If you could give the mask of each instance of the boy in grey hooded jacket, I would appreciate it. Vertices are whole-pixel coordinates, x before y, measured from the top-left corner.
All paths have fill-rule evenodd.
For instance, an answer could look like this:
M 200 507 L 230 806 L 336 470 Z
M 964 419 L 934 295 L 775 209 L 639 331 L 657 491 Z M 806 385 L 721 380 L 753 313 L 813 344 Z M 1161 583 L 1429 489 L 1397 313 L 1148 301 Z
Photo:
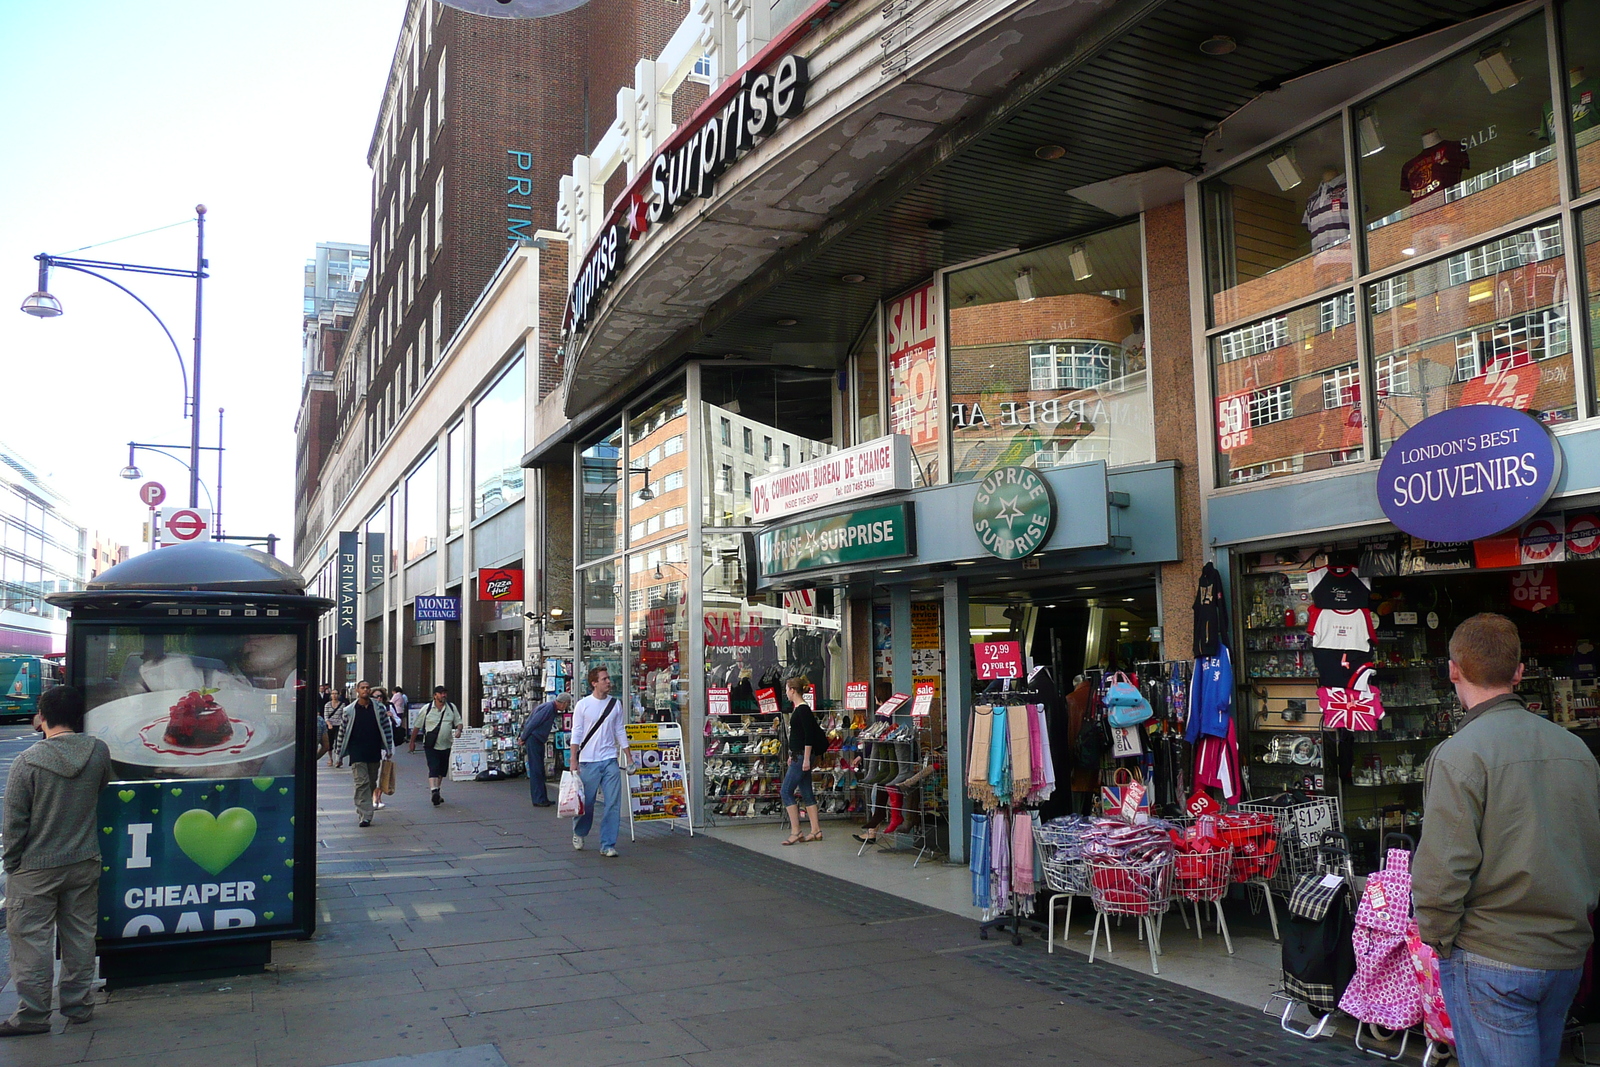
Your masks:
M 103 740 L 83 734 L 84 700 L 76 688 L 61 686 L 43 693 L 35 723 L 46 736 L 15 759 L 8 778 L 3 809 L 3 865 L 7 875 L 7 929 L 19 1001 L 15 1015 L 0 1024 L 0 1037 L 49 1033 L 53 971 L 52 934 L 59 935 L 62 964 L 60 1008 L 69 1021 L 86 1022 L 94 1015 L 91 999 L 101 857 L 96 832 L 96 812 L 101 789 L 112 780 L 110 754 Z

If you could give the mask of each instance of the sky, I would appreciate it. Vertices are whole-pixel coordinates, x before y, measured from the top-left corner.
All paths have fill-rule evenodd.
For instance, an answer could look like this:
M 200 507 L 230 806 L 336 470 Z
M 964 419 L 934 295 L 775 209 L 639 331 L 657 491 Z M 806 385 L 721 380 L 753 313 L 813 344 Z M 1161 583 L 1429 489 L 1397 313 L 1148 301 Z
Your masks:
M 16 310 L 37 283 L 37 252 L 192 269 L 195 257 L 194 205 L 207 206 L 201 413 L 203 445 L 216 445 L 218 407 L 226 409 L 221 519 L 226 533 L 281 536 L 280 557 L 292 557 L 295 423 L 300 395 L 302 272 L 318 241 L 368 242 L 370 183 L 366 154 L 406 0 L 289 0 L 247 5 L 195 0 L 35 2 L 0 0 L 0 206 L 0 439 L 28 459 L 69 502 L 67 513 L 81 525 L 135 547 L 147 512 L 134 483 L 120 478 L 129 440 L 184 445 L 190 440 L 178 360 L 158 325 L 131 298 L 97 279 L 66 270 L 53 273 L 51 290 L 66 306 L 62 317 L 39 321 Z M 135 292 L 165 321 L 189 362 L 193 338 L 194 282 L 119 272 L 111 276 Z M 139 467 L 168 489 L 168 504 L 187 504 L 187 471 L 176 461 L 141 452 Z M 175 228 L 82 251 L 72 250 L 173 223 Z M 215 491 L 215 453 L 202 453 L 202 480 Z

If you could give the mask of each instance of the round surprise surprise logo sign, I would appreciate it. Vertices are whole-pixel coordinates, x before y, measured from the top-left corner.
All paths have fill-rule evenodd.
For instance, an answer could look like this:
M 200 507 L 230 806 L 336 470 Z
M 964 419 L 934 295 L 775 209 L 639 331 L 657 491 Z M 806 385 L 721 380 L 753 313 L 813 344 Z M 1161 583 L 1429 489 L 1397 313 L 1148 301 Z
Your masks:
M 1056 510 L 1049 486 L 1037 472 L 1030 468 L 1011 466 L 994 470 L 980 482 L 972 509 L 973 528 L 984 550 L 995 557 L 1005 560 L 1021 559 L 1037 551 L 1045 544 L 1053 530 L 1056 518 Z

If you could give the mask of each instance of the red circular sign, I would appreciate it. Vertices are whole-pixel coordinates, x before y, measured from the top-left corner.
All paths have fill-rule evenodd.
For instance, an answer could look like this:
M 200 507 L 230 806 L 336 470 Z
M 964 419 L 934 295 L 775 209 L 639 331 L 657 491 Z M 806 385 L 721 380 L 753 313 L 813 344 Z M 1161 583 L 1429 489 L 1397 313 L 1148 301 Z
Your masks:
M 1567 542 L 1569 551 L 1582 556 L 1587 556 L 1596 552 L 1600 547 L 1600 518 L 1590 514 L 1584 514 L 1568 521 L 1567 526 Z
M 138 492 L 141 500 L 149 507 L 155 507 L 161 504 L 166 498 L 166 490 L 161 484 L 153 481 L 142 484 Z
M 206 530 L 206 523 L 195 511 L 186 509 L 173 513 L 166 523 L 167 530 L 177 541 L 191 541 L 196 539 Z

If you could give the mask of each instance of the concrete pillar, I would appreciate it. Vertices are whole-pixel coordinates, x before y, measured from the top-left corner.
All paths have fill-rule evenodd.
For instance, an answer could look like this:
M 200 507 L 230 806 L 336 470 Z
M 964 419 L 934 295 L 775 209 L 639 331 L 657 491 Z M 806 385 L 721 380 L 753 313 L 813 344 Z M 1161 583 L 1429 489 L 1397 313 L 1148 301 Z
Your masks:
M 949 828 L 949 858 L 952 863 L 966 863 L 968 805 L 964 792 L 966 746 L 965 718 L 972 699 L 973 679 L 972 675 L 967 583 L 963 578 L 947 578 L 943 584 L 943 611 L 944 671 L 943 692 L 946 733 Z

